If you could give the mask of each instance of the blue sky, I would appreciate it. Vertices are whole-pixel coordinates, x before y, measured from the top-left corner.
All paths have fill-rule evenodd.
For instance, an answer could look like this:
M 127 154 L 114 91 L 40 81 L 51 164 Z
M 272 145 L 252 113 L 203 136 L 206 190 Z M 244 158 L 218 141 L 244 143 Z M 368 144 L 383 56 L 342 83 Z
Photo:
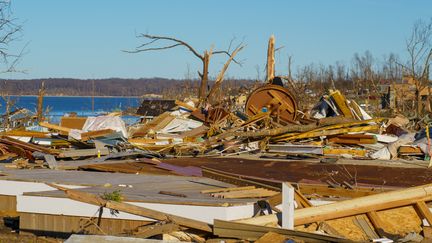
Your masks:
M 158 52 L 150 52 L 135 54 L 127 54 L 120 50 L 132 49 L 143 41 L 134 37 L 136 33 L 172 36 L 184 40 L 202 52 L 213 44 L 216 49 L 226 49 L 233 36 L 239 41 L 243 40 L 247 47 L 238 54 L 238 58 L 244 60 L 243 66 L 231 65 L 227 75 L 231 77 L 244 78 L 256 78 L 258 64 L 263 75 L 268 37 L 273 33 L 276 38 L 276 46 L 285 46 L 277 55 L 276 67 L 278 75 L 287 73 L 287 55 L 293 55 L 293 67 L 312 63 L 332 64 L 336 61 L 350 62 L 354 53 L 370 50 L 374 56 L 380 58 L 384 55 L 393 52 L 405 58 L 405 41 L 415 20 L 422 18 L 426 20 L 432 17 L 432 1 L 408 0 L 342 0 L 268 1 L 224 0 L 212 1 L 194 0 L 184 1 L 94 0 L 40 0 L 36 1 L 24 0 L 12 0 L 12 12 L 25 26 L 20 46 L 28 41 L 28 52 L 23 58 L 19 68 L 27 70 L 27 74 L 2 74 L 1 78 L 42 78 L 53 77 L 98 78 L 118 77 L 127 78 L 152 77 L 184 78 L 189 65 L 192 74 L 201 69 L 200 62 L 192 54 L 183 48 L 179 48 Z M 216 76 L 227 57 L 218 56 L 211 60 L 210 76 Z

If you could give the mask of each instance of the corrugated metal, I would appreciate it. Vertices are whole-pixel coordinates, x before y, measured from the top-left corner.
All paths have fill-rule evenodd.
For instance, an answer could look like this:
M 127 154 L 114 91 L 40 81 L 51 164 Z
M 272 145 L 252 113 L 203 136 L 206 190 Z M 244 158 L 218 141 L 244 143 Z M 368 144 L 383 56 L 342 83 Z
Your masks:
M 56 233 L 81 233 L 82 231 L 81 226 L 90 225 L 84 228 L 84 232 L 88 234 L 104 234 L 93 224 L 88 224 L 87 217 L 68 216 L 43 214 L 25 213 L 20 213 L 20 231 L 40 231 Z M 107 219 L 103 218 L 100 227 L 104 233 L 112 235 L 123 233 L 133 230 L 137 227 L 151 223 L 148 221 L 128 220 L 114 219 Z

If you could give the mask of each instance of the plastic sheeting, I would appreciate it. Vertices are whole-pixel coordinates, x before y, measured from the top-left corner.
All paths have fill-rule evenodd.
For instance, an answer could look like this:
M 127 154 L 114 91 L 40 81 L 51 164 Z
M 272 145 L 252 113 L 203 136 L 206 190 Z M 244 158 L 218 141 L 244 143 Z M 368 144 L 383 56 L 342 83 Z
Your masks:
M 127 137 L 127 131 L 126 126 L 123 120 L 118 116 L 99 116 L 97 117 L 88 117 L 84 125 L 82 130 L 86 132 L 107 129 L 111 129 L 115 131 L 120 132 L 125 137 Z

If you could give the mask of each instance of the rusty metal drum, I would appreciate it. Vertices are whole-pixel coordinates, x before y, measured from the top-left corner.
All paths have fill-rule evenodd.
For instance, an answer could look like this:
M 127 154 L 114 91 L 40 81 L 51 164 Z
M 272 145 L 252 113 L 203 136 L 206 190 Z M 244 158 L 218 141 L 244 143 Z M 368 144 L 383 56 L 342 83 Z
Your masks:
M 261 112 L 270 112 L 270 115 L 274 121 L 283 124 L 283 123 L 287 124 L 295 121 L 297 116 L 297 104 L 296 100 L 289 90 L 281 86 L 271 84 L 267 84 L 254 90 L 249 96 L 246 102 L 245 109 L 246 114 L 250 116 L 256 115 Z

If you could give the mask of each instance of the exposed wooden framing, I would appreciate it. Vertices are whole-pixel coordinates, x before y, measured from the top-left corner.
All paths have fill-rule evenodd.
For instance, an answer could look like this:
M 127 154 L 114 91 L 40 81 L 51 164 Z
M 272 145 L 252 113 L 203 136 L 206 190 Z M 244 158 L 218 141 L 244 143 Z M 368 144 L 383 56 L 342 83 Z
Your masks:
M 212 226 L 208 224 L 203 222 L 182 217 L 164 213 L 154 210 L 122 202 L 118 202 L 107 200 L 105 200 L 98 196 L 93 194 L 70 189 L 56 185 L 47 183 L 48 185 L 64 192 L 70 199 L 94 205 L 132 214 L 153 219 L 162 221 L 169 220 L 179 225 L 208 232 L 212 232 Z

